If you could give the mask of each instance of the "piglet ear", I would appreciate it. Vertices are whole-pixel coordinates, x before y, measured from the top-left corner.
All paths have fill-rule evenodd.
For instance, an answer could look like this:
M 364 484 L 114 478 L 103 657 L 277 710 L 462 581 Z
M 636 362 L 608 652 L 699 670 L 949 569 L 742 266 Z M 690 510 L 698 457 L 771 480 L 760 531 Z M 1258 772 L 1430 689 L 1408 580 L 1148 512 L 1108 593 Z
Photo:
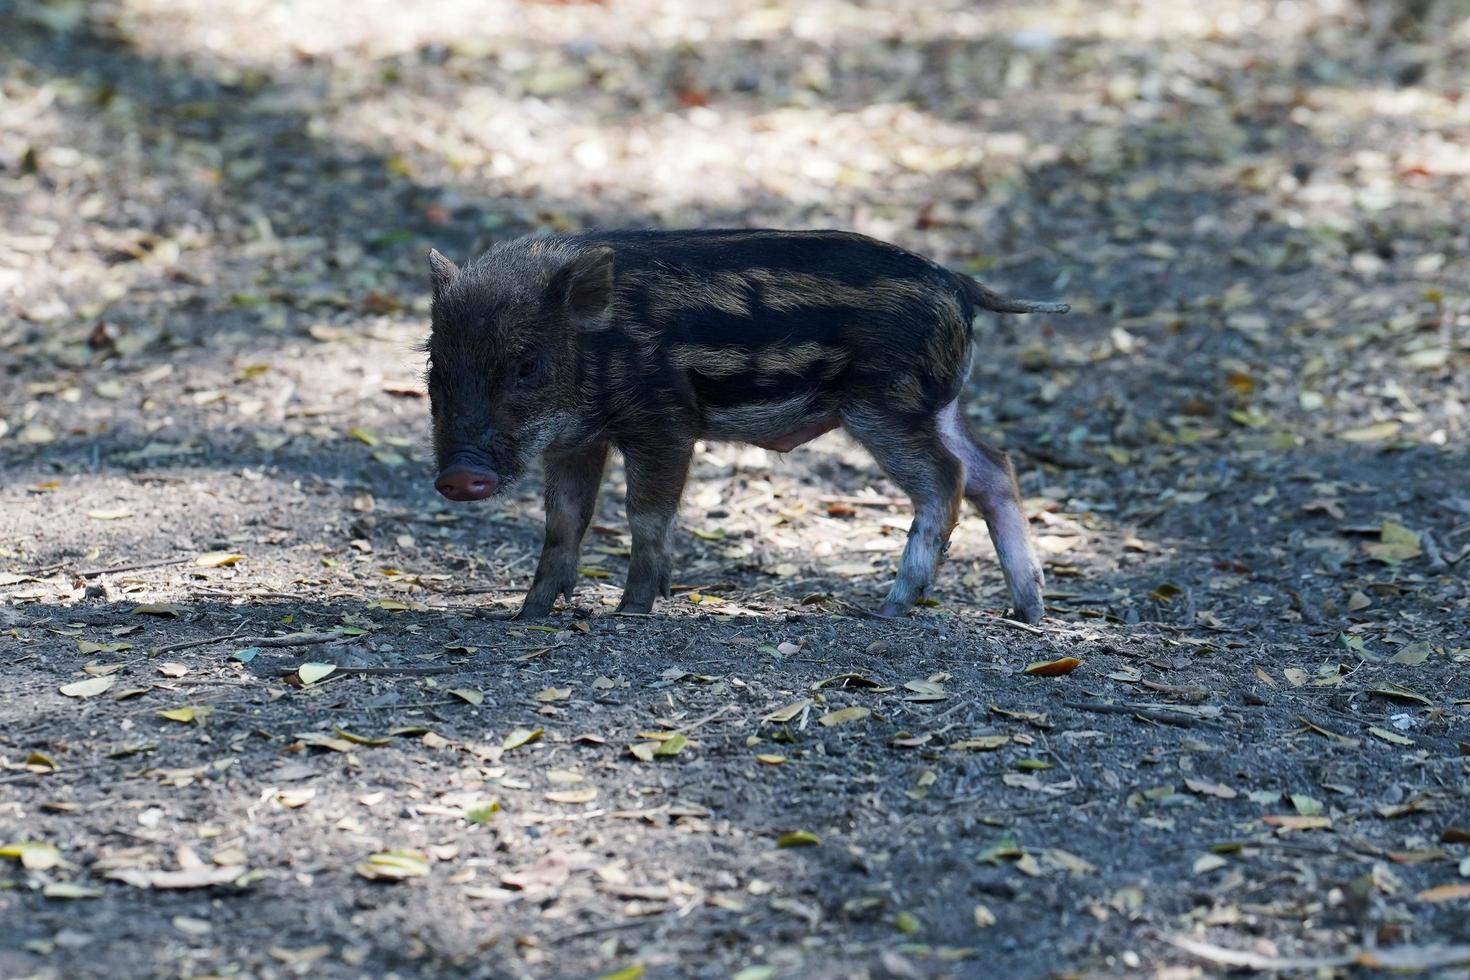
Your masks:
M 428 254 L 428 260 L 431 271 L 435 296 L 441 294 L 453 281 L 459 274 L 460 270 L 458 266 L 435 249 L 431 249 Z
M 554 275 L 550 287 L 553 298 L 565 304 L 574 317 L 581 319 L 593 319 L 604 313 L 612 301 L 614 284 L 613 266 L 614 250 L 604 246 L 588 250 L 570 261 Z

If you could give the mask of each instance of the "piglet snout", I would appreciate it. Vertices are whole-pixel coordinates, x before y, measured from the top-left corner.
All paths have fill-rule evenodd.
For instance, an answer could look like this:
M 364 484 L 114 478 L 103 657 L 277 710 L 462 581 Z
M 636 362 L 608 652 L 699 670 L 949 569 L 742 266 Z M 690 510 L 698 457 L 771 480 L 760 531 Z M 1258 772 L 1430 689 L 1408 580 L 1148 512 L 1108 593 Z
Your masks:
M 500 477 L 493 471 L 488 469 L 457 466 L 446 469 L 437 476 L 435 487 L 447 499 L 461 502 L 479 500 L 489 497 L 495 492 L 500 482 Z

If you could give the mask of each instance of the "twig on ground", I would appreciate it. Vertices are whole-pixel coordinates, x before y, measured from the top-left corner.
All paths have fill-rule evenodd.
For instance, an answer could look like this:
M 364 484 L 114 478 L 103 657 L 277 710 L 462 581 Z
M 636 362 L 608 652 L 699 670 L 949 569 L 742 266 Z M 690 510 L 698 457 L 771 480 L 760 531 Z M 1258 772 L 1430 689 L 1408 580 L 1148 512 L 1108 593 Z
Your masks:
M 1035 626 L 1001 616 L 995 616 L 993 621 L 1036 635 L 1049 635 L 1049 631 L 1041 627 Z
M 727 705 L 708 715 L 686 725 L 680 726 L 673 730 L 679 732 L 691 732 L 735 709 L 734 705 Z
M 1190 727 L 1206 722 L 1208 719 L 1160 706 L 1143 706 L 1132 704 L 1111 704 L 1099 702 L 1062 701 L 1063 706 L 1074 709 L 1098 713 L 1132 715 L 1151 721 L 1185 727 Z
M 340 675 L 353 674 L 382 675 L 425 675 L 446 673 L 466 669 L 461 665 L 452 664 L 387 666 L 351 666 L 335 664 L 336 669 Z M 297 668 L 293 667 L 288 669 L 282 667 L 281 676 L 287 676 L 296 673 Z
M 1346 966 L 1360 966 L 1366 968 L 1416 970 L 1438 969 L 1470 963 L 1470 946 L 1400 946 L 1377 949 L 1355 948 L 1334 955 L 1310 957 L 1277 957 L 1249 951 L 1231 949 L 1181 936 L 1159 936 L 1162 941 L 1210 963 L 1260 971 L 1279 972 L 1333 969 Z
M 838 504 L 850 506 L 879 507 L 885 508 L 895 506 L 903 506 L 908 504 L 909 500 L 890 497 L 876 497 L 841 495 L 822 495 L 817 498 L 822 504 Z
M 51 574 L 65 566 L 65 562 L 57 562 L 52 564 L 35 568 L 29 571 L 17 573 L 24 577 L 15 582 L 9 584 L 19 585 L 30 579 L 35 579 Z
M 186 563 L 190 560 L 187 556 L 165 560 L 161 560 L 106 567 L 98 567 L 77 570 L 73 573 L 79 578 L 92 578 L 107 574 L 158 568 Z
M 341 705 L 324 706 L 327 711 L 358 711 L 365 712 L 389 710 L 396 711 L 400 710 L 443 707 L 454 705 L 465 705 L 469 703 L 458 699 L 440 699 L 440 700 L 373 705 L 366 705 L 358 703 Z
M 153 654 L 159 654 L 235 640 L 247 647 L 275 648 L 303 646 L 351 638 L 340 632 L 316 633 L 297 633 L 271 637 L 239 638 L 239 630 L 234 633 L 222 636 L 182 642 L 153 648 Z
M 90 770 L 123 763 L 124 759 L 110 759 L 102 761 L 77 765 L 66 765 L 56 769 L 36 770 L 13 774 L 6 776 L 0 777 L 0 784 L 18 782 L 26 779 L 44 776 L 61 776 L 80 771 Z
M 663 912 L 655 915 L 641 917 L 625 921 L 613 922 L 571 931 L 549 938 L 550 943 L 557 944 L 571 941 L 575 939 L 609 932 L 635 928 L 654 923 L 663 916 Z
M 842 610 L 840 614 L 853 618 L 874 620 L 887 624 L 913 626 L 935 634 L 942 632 L 938 627 L 921 619 L 911 619 L 904 617 L 885 617 L 850 603 L 839 600 L 835 600 Z

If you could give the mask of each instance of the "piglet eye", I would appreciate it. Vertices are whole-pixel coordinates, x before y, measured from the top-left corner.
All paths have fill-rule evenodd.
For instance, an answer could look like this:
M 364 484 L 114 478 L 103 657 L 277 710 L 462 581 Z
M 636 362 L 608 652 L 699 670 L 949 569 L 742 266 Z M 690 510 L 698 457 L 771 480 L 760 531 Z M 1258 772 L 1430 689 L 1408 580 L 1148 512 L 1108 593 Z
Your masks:
M 536 355 L 527 355 L 517 360 L 513 369 L 514 380 L 518 385 L 529 386 L 539 383 L 543 374 L 543 363 L 540 357 Z

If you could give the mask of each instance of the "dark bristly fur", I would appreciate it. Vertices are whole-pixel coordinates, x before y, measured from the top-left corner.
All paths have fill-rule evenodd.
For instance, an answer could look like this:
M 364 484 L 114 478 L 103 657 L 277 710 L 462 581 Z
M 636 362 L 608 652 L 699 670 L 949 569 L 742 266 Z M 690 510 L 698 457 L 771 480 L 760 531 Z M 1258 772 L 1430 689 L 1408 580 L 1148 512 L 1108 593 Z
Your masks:
M 620 609 L 645 613 L 669 587 L 668 539 L 697 438 L 745 442 L 783 452 L 843 425 L 914 500 L 916 516 L 898 578 L 880 613 L 900 615 L 929 587 L 965 495 L 981 509 L 991 529 L 1018 615 L 1033 622 L 1041 617 L 1041 577 L 1008 460 L 968 435 L 956 403 L 970 363 L 973 320 L 980 311 L 1066 313 L 1067 305 L 1014 300 L 898 247 L 851 233 L 711 230 L 530 237 L 499 244 L 462 269 L 433 251 L 434 303 L 428 381 L 440 473 L 474 474 L 476 499 L 514 483 L 538 454 L 546 459 L 547 532 L 540 563 L 520 615 L 543 616 L 574 587 L 580 542 L 592 513 L 608 449 L 616 445 L 626 457 L 633 558 Z

